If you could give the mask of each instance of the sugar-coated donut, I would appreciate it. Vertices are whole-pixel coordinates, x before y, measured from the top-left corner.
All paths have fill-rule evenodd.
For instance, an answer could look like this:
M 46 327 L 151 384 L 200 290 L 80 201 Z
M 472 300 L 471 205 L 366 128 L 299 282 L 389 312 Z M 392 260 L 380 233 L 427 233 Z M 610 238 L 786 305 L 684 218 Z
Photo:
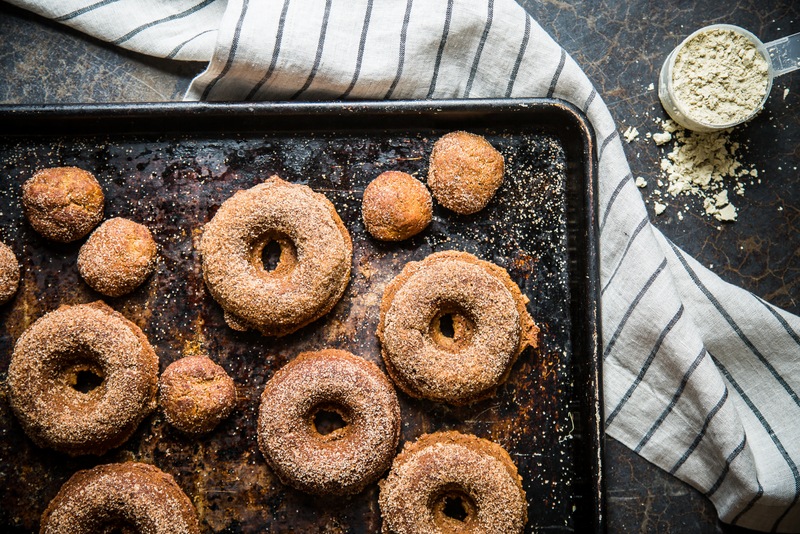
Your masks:
M 388 171 L 381 174 L 367 185 L 364 191 L 362 203 L 362 215 L 366 230 L 376 239 L 387 241 L 401 241 L 409 238 L 424 230 L 432 221 L 432 198 L 424 184 L 409 174 L 397 171 Z
M 527 501 L 516 467 L 507 452 L 498 444 L 472 435 L 449 431 L 422 436 L 415 442 L 407 444 L 394 461 L 389 476 L 380 482 L 379 504 L 383 521 L 382 532 L 388 534 L 446 534 L 458 532 L 504 534 L 518 534 L 522 532 L 527 521 Z
M 200 529 L 196 511 L 190 500 L 171 476 L 152 465 L 133 462 L 102 465 L 75 473 L 61 488 L 56 496 L 49 504 L 41 518 L 40 534 L 90 534 L 120 532 L 130 532 L 154 534 L 198 534 Z
M 140 328 L 99 300 L 95 303 L 61 307 L 40 318 L 24 332 L 15 345 L 8 371 L 8 383 L 10 405 L 28 436 L 39 446 L 52 448 L 70 455 L 102 454 L 126 441 L 144 418 L 155 408 L 158 374 L 158 358 Z
M 460 214 L 470 214 L 480 211 L 486 206 L 502 183 L 504 172 L 504 158 L 484 137 L 464 131 L 457 131 L 446 134 L 435 142 L 431 154 L 428 175 L 428 185 L 437 201 L 445 207 Z
M 259 448 L 281 481 L 302 491 L 320 495 L 356 494 L 378 479 L 389 466 L 396 452 L 400 429 L 400 410 L 397 398 L 390 382 L 375 364 L 344 351 L 329 349 L 323 351 L 302 353 L 275 373 L 262 392 L 258 424 L 258 438 Z M 320 428 L 318 416 L 335 413 L 344 425 L 329 432 Z
M 84 237 L 103 219 L 104 195 L 102 189 L 92 173 L 76 167 L 56 167 L 39 170 L 22 185 L 22 202 L 25 214 L 32 227 L 40 234 L 49 239 L 60 242 L 70 242 Z
M 0 241 L 0 305 L 4 304 L 12 298 L 18 289 L 20 278 L 20 267 L 16 256 L 10 247 Z
M 239 191 L 223 203 L 210 222 L 205 226 L 200 247 L 204 280 L 211 294 L 224 310 L 226 320 L 231 327 L 239 330 L 256 329 L 267 336 L 282 336 L 293 332 L 328 313 L 342 296 L 349 281 L 352 255 L 352 244 L 349 234 L 330 201 L 307 186 L 287 183 L 276 176 L 250 189 Z M 279 263 L 273 271 L 266 270 L 262 261 L 262 251 L 271 242 L 277 242 L 281 248 Z
M 383 359 L 390 376 L 398 387 L 412 396 L 458 405 L 468 404 L 492 395 L 498 386 L 507 378 L 518 355 L 528 346 L 538 346 L 538 329 L 526 308 L 528 301 L 503 268 L 464 252 L 448 251 L 432 254 L 420 262 L 410 262 L 386 288 L 381 302 L 378 335 L 381 342 Z M 452 332 L 446 332 L 442 324 L 449 318 L 452 322 Z
M 148 228 L 140 224 L 124 218 L 116 217 L 107 220 L 94 231 L 80 249 L 77 262 L 79 272 L 86 282 L 95 290 L 107 296 L 116 297 L 130 292 L 143 283 L 146 278 L 152 273 L 156 265 L 157 249 L 156 244 Z
M 167 367 L 160 377 L 158 400 L 167 421 L 177 429 L 190 434 L 199 434 L 211 431 L 223 420 L 229 416 L 236 404 L 236 388 L 233 380 L 223 368 L 204 355 L 193 355 L 176 360 Z

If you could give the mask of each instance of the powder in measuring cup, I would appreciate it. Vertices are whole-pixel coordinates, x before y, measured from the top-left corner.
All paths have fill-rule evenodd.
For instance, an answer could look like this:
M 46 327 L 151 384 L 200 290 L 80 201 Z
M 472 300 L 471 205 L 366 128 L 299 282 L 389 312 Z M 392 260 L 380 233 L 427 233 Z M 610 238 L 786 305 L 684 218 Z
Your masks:
M 685 112 L 696 121 L 711 125 L 726 125 L 744 120 L 757 110 L 764 98 L 769 83 L 768 62 L 748 37 L 729 29 L 716 28 L 701 33 L 684 44 L 677 53 L 672 73 L 675 95 L 685 108 Z

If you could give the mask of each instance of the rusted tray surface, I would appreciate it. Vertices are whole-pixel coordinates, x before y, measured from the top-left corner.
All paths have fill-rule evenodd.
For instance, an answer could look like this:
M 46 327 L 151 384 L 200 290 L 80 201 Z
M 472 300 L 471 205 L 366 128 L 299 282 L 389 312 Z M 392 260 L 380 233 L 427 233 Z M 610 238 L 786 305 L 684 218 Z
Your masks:
M 354 497 L 321 501 L 284 486 L 272 475 L 256 445 L 255 426 L 260 393 L 273 372 L 301 351 L 331 347 L 349 350 L 382 366 L 376 328 L 382 290 L 406 263 L 445 249 L 463 250 L 505 267 L 531 301 L 529 309 L 542 330 L 542 349 L 523 353 L 497 397 L 467 407 L 452 408 L 399 394 L 403 419 L 401 445 L 427 432 L 455 429 L 494 440 L 506 448 L 518 466 L 529 503 L 528 532 L 601 532 L 603 524 L 599 383 L 593 138 L 585 120 L 569 106 L 552 100 L 340 104 L 67 106 L 0 108 L 0 238 L 16 252 L 23 269 L 21 291 L 0 310 L 0 379 L 4 383 L 15 340 L 34 320 L 61 305 L 100 300 L 77 274 L 76 259 L 81 242 L 62 246 L 45 241 L 25 222 L 19 202 L 20 186 L 37 168 L 72 165 L 92 171 L 106 190 L 106 217 L 124 216 L 148 225 L 161 249 L 157 273 L 131 295 L 105 301 L 143 328 L 160 358 L 161 369 L 184 355 L 205 350 L 239 385 L 239 402 L 234 414 L 209 435 L 190 439 L 167 425 L 159 412 L 147 418 L 127 443 L 101 457 L 72 458 L 35 447 L 21 430 L 3 394 L 0 398 L 0 523 L 3 532 L 35 532 L 43 509 L 73 472 L 102 463 L 135 460 L 152 463 L 172 474 L 196 506 L 204 530 L 215 532 L 379 532 L 380 522 L 377 484 Z M 331 200 L 354 238 L 353 276 L 344 297 L 329 315 L 294 334 L 278 340 L 231 330 L 203 284 L 197 247 L 202 230 L 223 201 L 239 189 L 250 187 L 274 174 L 313 187 Z M 425 180 L 431 145 L 441 135 L 458 128 L 484 135 L 506 157 L 507 179 L 485 211 L 462 217 L 436 206 L 433 223 L 423 234 L 400 244 L 384 244 L 367 236 L 360 218 L 360 200 L 365 185 L 383 170 L 402 170 Z

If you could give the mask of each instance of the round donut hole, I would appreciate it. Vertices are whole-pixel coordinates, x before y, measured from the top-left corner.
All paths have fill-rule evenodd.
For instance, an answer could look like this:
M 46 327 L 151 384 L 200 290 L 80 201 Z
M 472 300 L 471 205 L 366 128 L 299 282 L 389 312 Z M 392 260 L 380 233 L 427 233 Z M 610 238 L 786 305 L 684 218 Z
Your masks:
M 316 409 L 313 414 L 311 420 L 314 431 L 320 436 L 327 439 L 336 439 L 344 430 L 348 423 L 348 418 L 340 408 L 329 406 L 323 406 Z
M 76 373 L 75 378 L 75 383 L 73 386 L 74 389 L 82 393 L 88 393 L 100 386 L 103 382 L 104 378 L 90 370 L 81 370 Z
M 431 322 L 430 329 L 430 336 L 436 345 L 446 350 L 454 352 L 460 351 L 471 342 L 475 329 L 475 323 L 462 310 L 456 309 L 444 309 L 438 314 L 434 318 Z
M 67 369 L 65 375 L 69 385 L 75 390 L 80 393 L 86 394 L 90 393 L 102 385 L 105 379 L 104 372 L 95 365 L 82 363 L 73 364 L 73 365 Z
M 261 265 L 266 272 L 272 274 L 285 272 L 291 269 L 296 263 L 296 250 L 292 241 L 285 237 L 281 236 L 269 236 L 261 248 L 260 255 Z
M 439 496 L 436 500 L 433 508 L 438 519 L 437 524 L 456 522 L 461 523 L 467 523 L 470 519 L 476 515 L 476 507 L 474 501 L 467 495 L 460 491 L 449 491 Z

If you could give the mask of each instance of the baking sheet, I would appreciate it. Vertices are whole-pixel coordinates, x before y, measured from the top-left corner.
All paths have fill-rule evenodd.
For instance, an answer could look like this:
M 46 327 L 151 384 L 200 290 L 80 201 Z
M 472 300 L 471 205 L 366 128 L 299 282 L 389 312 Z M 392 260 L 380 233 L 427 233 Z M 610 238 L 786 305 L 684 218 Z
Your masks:
M 379 532 L 380 524 L 376 484 L 355 497 L 321 500 L 283 486 L 270 471 L 257 447 L 255 429 L 260 391 L 273 372 L 302 351 L 332 347 L 348 350 L 383 366 L 375 333 L 382 290 L 406 263 L 442 250 L 463 250 L 505 267 L 531 301 L 528 309 L 542 330 L 541 349 L 524 351 L 495 398 L 457 409 L 399 394 L 403 419 L 401 445 L 427 432 L 454 429 L 494 440 L 506 448 L 519 468 L 530 507 L 526 532 L 599 532 L 603 531 L 602 441 L 599 382 L 594 140 L 589 125 L 576 109 L 553 99 L 335 104 L 172 104 L 0 107 L 0 239 L 13 248 L 23 268 L 21 288 L 12 302 L 0 308 L 0 378 L 4 383 L 15 339 L 37 318 L 58 306 L 102 299 L 81 280 L 75 265 L 80 242 L 63 245 L 46 242 L 25 223 L 19 200 L 20 185 L 39 167 L 74 165 L 94 172 L 106 192 L 105 217 L 123 216 L 148 225 L 160 247 L 157 273 L 132 294 L 104 300 L 142 328 L 159 354 L 161 369 L 182 356 L 204 350 L 234 378 L 239 389 L 238 409 L 211 434 L 191 439 L 168 426 L 159 412 L 147 418 L 127 443 L 101 457 L 72 458 L 33 446 L 9 410 L 4 392 L 0 404 L 0 522 L 4 532 L 38 531 L 39 516 L 60 487 L 75 471 L 103 463 L 131 460 L 150 462 L 173 475 L 197 508 L 203 530 L 211 532 Z M 202 229 L 222 202 L 237 190 L 250 187 L 273 175 L 310 186 L 330 198 L 351 234 L 354 246 L 352 279 L 341 301 L 329 315 L 291 335 L 278 340 L 231 330 L 203 284 L 197 246 Z M 506 158 L 506 180 L 488 207 L 477 215 L 459 216 L 436 205 L 432 224 L 424 233 L 399 244 L 383 244 L 367 236 L 360 218 L 360 201 L 365 184 L 385 170 L 401 170 L 425 180 L 431 146 L 438 137 L 457 128 L 484 135 Z

